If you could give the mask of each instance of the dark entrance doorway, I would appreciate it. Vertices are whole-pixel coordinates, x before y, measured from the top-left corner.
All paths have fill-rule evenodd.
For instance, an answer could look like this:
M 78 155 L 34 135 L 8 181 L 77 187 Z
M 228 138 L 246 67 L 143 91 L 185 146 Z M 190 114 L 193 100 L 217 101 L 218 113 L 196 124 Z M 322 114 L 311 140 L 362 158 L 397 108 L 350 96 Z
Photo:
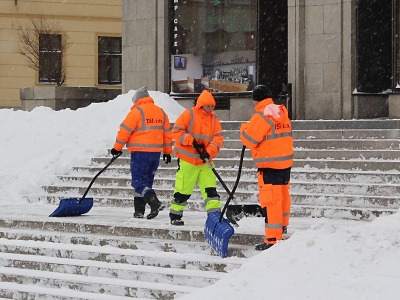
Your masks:
M 257 33 L 257 46 L 258 84 L 265 84 L 269 85 L 274 95 L 281 94 L 283 86 L 287 85 L 288 77 L 288 6 L 287 1 L 277 0 L 258 0 Z
M 356 8 L 357 12 L 357 69 L 356 67 L 357 88 L 358 92 L 377 93 L 385 91 L 391 87 L 392 73 L 392 1 L 370 0 L 358 0 Z

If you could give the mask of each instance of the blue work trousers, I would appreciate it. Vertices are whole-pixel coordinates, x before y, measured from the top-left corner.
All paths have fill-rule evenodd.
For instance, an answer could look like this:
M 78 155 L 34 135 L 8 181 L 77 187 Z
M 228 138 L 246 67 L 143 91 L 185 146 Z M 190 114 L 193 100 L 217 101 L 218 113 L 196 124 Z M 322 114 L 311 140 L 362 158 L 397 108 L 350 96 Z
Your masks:
M 135 151 L 131 153 L 131 163 L 130 167 L 132 180 L 131 185 L 135 190 L 135 197 L 143 197 L 148 194 L 155 193 L 152 187 L 153 185 L 155 174 L 158 168 L 160 160 L 160 152 L 143 152 Z

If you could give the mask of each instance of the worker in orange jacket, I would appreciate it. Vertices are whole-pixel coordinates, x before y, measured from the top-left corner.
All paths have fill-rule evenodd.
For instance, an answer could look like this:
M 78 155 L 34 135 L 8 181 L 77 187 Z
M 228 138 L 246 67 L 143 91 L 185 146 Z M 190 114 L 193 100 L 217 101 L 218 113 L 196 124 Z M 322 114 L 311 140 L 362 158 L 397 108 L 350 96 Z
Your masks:
M 259 202 L 265 214 L 265 237 L 264 242 L 255 246 L 255 250 L 266 250 L 282 239 L 282 234 L 286 233 L 289 222 L 291 201 L 289 192 L 290 182 L 290 174 L 294 156 L 293 147 L 292 128 L 287 109 L 282 105 L 275 105 L 272 98 L 270 90 L 266 85 L 257 85 L 252 92 L 252 97 L 256 112 L 252 116 L 249 123 L 243 123 L 240 129 L 240 137 L 242 142 L 246 147 L 250 148 L 252 156 L 258 168 L 258 178 Z
M 184 225 L 182 218 L 184 210 L 197 182 L 204 201 L 207 214 L 221 211 L 220 197 L 217 193 L 216 186 L 216 177 L 211 168 L 205 162 L 206 157 L 214 167 L 212 159 L 216 157 L 223 144 L 222 128 L 217 116 L 213 111 L 216 103 L 214 98 L 211 93 L 205 90 L 199 96 L 195 106 L 185 110 L 176 120 L 172 133 L 175 141 L 174 148 L 175 155 L 178 157 L 178 169 L 175 182 L 174 198 L 171 202 L 169 215 L 172 225 Z
M 154 177 L 159 165 L 161 151 L 163 151 L 163 159 L 166 164 L 171 163 L 172 143 L 172 136 L 169 119 L 166 113 L 159 107 L 154 104 L 154 100 L 150 96 L 145 86 L 137 90 L 133 96 L 132 100 L 134 104 L 120 126 L 113 149 L 111 151 L 112 155 L 117 155 L 122 152 L 123 147 L 126 146 L 131 156 L 131 162 L 130 167 L 132 180 L 131 185 L 135 189 L 134 206 L 134 218 L 144 218 L 146 202 L 150 207 L 152 211 L 147 215 L 147 219 L 151 219 L 157 216 L 159 211 L 163 209 L 164 207 L 157 197 L 153 187 Z

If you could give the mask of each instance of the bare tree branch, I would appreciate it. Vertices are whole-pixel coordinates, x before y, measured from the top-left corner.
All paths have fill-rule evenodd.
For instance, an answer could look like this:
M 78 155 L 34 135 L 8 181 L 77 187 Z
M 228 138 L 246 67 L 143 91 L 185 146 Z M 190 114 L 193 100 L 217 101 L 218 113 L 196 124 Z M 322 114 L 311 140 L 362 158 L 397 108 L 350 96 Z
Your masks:
M 68 73 L 64 64 L 63 63 L 65 54 L 68 48 L 71 46 L 68 34 L 64 32 L 59 22 L 57 21 L 51 21 L 45 16 L 41 16 L 36 19 L 31 19 L 29 25 L 25 27 L 20 24 L 12 24 L 12 29 L 16 31 L 18 42 L 18 48 L 17 52 L 24 57 L 27 66 L 35 71 L 39 71 L 40 68 L 39 61 L 40 54 L 39 49 L 39 36 L 47 34 L 61 34 L 61 77 L 57 84 L 60 85 L 66 81 Z

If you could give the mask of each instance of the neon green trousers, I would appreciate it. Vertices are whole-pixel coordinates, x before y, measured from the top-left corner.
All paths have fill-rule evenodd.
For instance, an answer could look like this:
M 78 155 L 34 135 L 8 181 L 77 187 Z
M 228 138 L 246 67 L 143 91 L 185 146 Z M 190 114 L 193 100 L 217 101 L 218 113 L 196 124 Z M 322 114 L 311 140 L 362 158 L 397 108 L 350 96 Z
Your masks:
M 215 211 L 221 211 L 221 207 L 220 198 L 216 191 L 216 177 L 210 167 L 206 164 L 196 166 L 180 159 L 179 164 L 179 169 L 176 174 L 174 196 L 174 200 L 171 200 L 170 213 L 179 216 L 183 216 L 183 211 L 187 205 L 187 201 L 193 192 L 193 191 L 197 182 L 202 196 L 202 198 L 205 202 L 205 208 L 208 214 Z

